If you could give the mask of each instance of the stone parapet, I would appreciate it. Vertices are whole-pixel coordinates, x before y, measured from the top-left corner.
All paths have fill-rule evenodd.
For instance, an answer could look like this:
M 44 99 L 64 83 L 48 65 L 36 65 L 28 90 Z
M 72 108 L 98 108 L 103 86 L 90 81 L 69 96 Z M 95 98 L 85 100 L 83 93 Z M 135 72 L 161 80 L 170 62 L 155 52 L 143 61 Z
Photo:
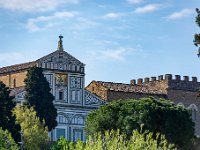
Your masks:
M 166 93 L 166 90 L 169 89 L 179 90 L 188 91 L 197 91 L 200 87 L 200 81 L 199 83 L 197 77 L 192 77 L 190 81 L 190 79 L 189 76 L 183 76 L 182 79 L 180 75 L 176 75 L 175 74 L 174 79 L 172 74 L 164 74 L 166 75 L 161 75 L 157 77 L 148 77 L 144 78 L 144 83 L 142 78 L 140 78 L 137 80 L 137 84 L 136 83 L 133 85 L 140 85 L 145 86 L 151 88 L 149 89 L 154 89 L 162 91 L 164 93 Z

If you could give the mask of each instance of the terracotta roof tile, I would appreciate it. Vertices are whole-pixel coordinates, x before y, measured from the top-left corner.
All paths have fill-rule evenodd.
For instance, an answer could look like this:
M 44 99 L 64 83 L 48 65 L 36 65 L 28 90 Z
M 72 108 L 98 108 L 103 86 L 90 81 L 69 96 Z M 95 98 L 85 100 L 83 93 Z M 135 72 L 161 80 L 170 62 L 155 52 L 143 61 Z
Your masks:
M 27 69 L 36 65 L 36 62 L 34 61 L 32 62 L 30 62 L 19 64 L 14 65 L 0 68 L 0 74 L 11 72 L 21 70 Z
M 142 85 L 135 85 L 120 83 L 109 82 L 99 81 L 93 81 L 96 82 L 108 90 L 116 91 L 127 92 L 143 93 L 152 94 L 166 94 L 162 92 L 162 91 L 150 88 L 148 86 Z
M 23 86 L 24 87 L 19 87 L 11 89 L 10 94 L 10 96 L 15 96 L 20 93 L 24 91 L 25 91 L 25 87 Z

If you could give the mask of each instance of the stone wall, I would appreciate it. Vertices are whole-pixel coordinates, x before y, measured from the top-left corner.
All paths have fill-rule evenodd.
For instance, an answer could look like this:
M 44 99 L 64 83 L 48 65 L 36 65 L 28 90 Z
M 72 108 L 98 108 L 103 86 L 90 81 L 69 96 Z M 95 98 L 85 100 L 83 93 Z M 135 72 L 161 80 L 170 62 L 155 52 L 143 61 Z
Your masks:
M 101 99 L 106 100 L 107 100 L 107 92 L 106 88 L 100 85 L 95 81 L 93 81 L 86 87 L 86 91 L 87 90 L 101 98 Z
M 0 81 L 4 82 L 4 84 L 7 84 L 5 85 L 11 88 L 20 87 L 26 85 L 24 84 L 24 80 L 26 77 L 27 71 L 23 71 L 19 72 L 16 72 L 8 74 L 1 75 L 0 77 Z
M 196 120 L 194 121 L 195 123 L 195 133 L 198 135 L 200 135 L 200 113 L 199 115 L 200 111 L 199 112 L 200 108 L 200 98 L 198 97 L 198 93 L 196 92 L 191 91 L 175 90 L 169 89 L 168 92 L 167 97 L 168 95 L 168 99 L 172 100 L 175 104 L 182 104 L 185 108 L 189 108 L 190 109 L 192 105 L 195 105 L 197 108 L 196 116 Z
M 154 77 L 150 77 L 152 78 L 147 77 L 143 79 L 141 78 L 137 79 L 137 83 L 136 80 L 132 80 L 130 81 L 130 85 L 137 86 L 135 85 L 139 85 L 147 87 L 150 91 L 155 90 L 160 92 L 161 93 L 166 94 L 167 92 L 167 90 L 166 90 L 168 87 L 168 76 L 166 75 L 164 79 L 162 74 L 161 76 L 157 77 L 159 78 Z
M 157 98 L 166 98 L 166 95 L 162 94 L 158 95 L 145 93 L 136 93 L 130 92 L 114 91 L 108 90 L 107 95 L 107 101 L 117 100 L 122 99 L 138 99 L 146 97 L 150 97 L 151 96 Z
M 167 94 L 167 89 L 173 89 L 187 91 L 192 91 L 196 92 L 199 88 L 200 86 L 200 82 L 197 81 L 197 77 L 193 77 L 192 76 L 191 81 L 188 76 L 184 76 L 183 75 L 182 80 L 180 75 L 175 75 L 174 79 L 173 76 L 171 74 L 167 74 L 165 75 L 161 75 L 157 77 L 153 77 L 149 78 L 147 77 L 143 79 L 141 78 L 137 79 L 137 83 L 136 80 L 132 80 L 131 79 L 130 84 L 135 86 L 138 85 L 145 86 L 149 88 L 149 90 L 157 90 L 163 93 Z

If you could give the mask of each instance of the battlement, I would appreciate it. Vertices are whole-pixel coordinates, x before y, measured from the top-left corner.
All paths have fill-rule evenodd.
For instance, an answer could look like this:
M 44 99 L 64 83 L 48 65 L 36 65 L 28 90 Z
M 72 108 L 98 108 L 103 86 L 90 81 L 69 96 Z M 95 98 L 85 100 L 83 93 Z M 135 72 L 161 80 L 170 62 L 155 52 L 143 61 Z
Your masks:
M 185 76 L 181 77 L 180 75 L 174 75 L 174 76 L 171 74 L 164 74 L 166 75 L 161 75 L 157 77 L 154 76 L 149 78 L 150 77 L 143 78 L 145 79 L 141 78 L 137 79 L 137 83 L 134 79 L 130 81 L 130 85 L 148 86 L 150 88 L 154 88 L 162 90 L 172 89 L 176 90 L 193 91 L 197 91 L 200 87 L 200 81 L 199 83 L 197 77 L 193 77 L 189 78 L 189 76 Z

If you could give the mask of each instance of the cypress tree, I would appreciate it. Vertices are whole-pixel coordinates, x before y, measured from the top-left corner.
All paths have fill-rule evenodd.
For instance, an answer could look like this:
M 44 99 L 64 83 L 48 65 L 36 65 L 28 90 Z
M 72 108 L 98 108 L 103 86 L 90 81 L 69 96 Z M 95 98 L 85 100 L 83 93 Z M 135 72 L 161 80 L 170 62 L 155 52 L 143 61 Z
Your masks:
M 28 106 L 34 107 L 34 109 L 36 112 L 41 122 L 44 120 L 45 120 L 45 126 L 47 126 L 49 131 L 50 131 L 56 127 L 57 125 L 56 116 L 57 118 L 57 111 L 53 104 L 54 97 L 51 93 L 51 88 L 50 90 L 49 84 L 45 77 L 44 77 L 42 68 L 39 68 L 35 66 L 35 67 L 30 68 L 27 73 L 27 77 L 24 82 L 25 82 L 25 87 L 26 93 L 25 97 L 26 103 Z
M 14 97 L 9 96 L 10 92 L 9 88 L 1 81 L 0 82 L 0 128 L 1 126 L 3 130 L 8 130 L 12 135 L 12 136 L 16 142 L 19 142 L 20 140 L 20 135 L 19 130 L 20 132 L 20 126 L 16 124 L 15 123 L 15 116 L 12 115 L 12 111 L 15 106 L 15 104 L 13 100 Z

